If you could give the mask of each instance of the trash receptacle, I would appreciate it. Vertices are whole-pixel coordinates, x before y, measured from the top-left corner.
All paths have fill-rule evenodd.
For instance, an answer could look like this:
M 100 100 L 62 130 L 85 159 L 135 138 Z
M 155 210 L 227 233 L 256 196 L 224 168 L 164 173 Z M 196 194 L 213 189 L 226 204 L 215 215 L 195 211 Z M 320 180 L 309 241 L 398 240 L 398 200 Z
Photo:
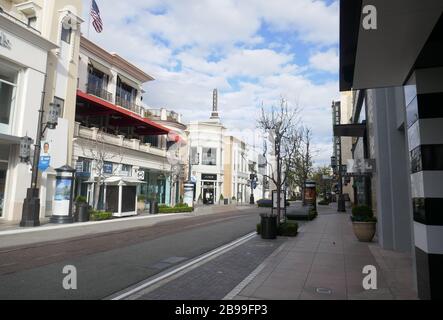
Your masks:
M 149 213 L 152 214 L 158 214 L 158 202 L 155 200 L 151 200 L 150 203 Z
M 277 216 L 271 215 L 262 214 L 261 217 L 261 235 L 262 239 L 276 239 L 277 237 Z

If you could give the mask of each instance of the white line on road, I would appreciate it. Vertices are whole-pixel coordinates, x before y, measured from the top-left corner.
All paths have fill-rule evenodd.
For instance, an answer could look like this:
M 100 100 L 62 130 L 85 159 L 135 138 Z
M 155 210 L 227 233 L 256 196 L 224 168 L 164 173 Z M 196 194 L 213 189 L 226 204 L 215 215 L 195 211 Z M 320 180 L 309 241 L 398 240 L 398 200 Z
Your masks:
M 256 236 L 256 232 L 253 232 L 234 241 L 228 244 L 224 245 L 198 257 L 195 259 L 179 267 L 154 278 L 155 279 L 148 280 L 133 288 L 110 299 L 112 300 L 121 300 L 127 298 L 136 293 L 172 276 L 180 272 L 190 268 L 197 264 L 221 254 L 225 253 L 246 242 Z

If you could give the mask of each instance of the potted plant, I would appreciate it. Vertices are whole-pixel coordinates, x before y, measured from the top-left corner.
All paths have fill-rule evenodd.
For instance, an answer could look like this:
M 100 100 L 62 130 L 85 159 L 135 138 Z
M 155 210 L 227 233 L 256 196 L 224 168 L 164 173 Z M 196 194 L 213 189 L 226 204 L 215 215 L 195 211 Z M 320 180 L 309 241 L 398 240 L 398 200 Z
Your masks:
M 360 242 L 371 242 L 376 232 L 376 226 L 377 220 L 374 216 L 373 211 L 369 206 L 355 206 L 352 210 L 352 214 L 351 221 L 352 219 L 354 233 Z
M 147 197 L 144 195 L 139 195 L 137 199 L 137 211 L 140 212 L 144 212 L 146 208 L 146 203 Z
M 87 198 L 83 196 L 78 196 L 76 199 L 76 210 L 75 217 L 76 222 L 88 222 L 89 220 L 89 206 L 87 202 Z

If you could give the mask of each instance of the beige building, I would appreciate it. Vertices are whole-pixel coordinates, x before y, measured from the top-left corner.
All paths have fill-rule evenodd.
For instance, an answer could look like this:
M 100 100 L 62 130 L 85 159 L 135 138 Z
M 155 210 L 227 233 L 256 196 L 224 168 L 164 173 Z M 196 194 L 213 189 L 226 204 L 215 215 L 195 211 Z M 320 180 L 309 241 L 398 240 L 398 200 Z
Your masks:
M 231 200 L 235 198 L 238 201 L 242 203 L 249 201 L 250 191 L 249 179 L 250 171 L 248 157 L 248 148 L 245 142 L 233 136 L 224 136 L 224 173 L 223 196 Z
M 21 219 L 24 198 L 31 183 L 31 163 L 23 163 L 18 160 L 19 143 L 21 138 L 27 135 L 35 141 L 37 137 L 37 127 L 43 91 L 45 92 L 44 107 L 46 115 L 51 102 L 61 105 L 61 113 L 56 130 L 47 130 L 42 140 L 50 147 L 45 149 L 50 157 L 49 167 L 39 173 L 40 218 L 52 215 L 52 204 L 55 186 L 55 173 L 53 169 L 70 163 L 73 132 L 80 32 L 82 0 L 39 0 L 31 1 L 9 0 L 0 0 L 0 31 L 1 39 L 0 54 L 1 110 L 5 111 L 1 116 L 0 132 L 1 136 L 0 151 L 0 219 L 11 221 L 17 221 Z

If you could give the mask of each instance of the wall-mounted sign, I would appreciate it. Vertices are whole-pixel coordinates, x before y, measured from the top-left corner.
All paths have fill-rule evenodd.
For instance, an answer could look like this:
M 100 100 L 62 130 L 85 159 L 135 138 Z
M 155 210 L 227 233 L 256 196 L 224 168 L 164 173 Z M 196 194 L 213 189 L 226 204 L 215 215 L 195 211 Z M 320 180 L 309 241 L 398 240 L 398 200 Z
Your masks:
M 113 164 L 111 163 L 104 163 L 103 166 L 103 173 L 106 174 L 112 174 L 113 172 Z
M 202 174 L 202 180 L 217 181 L 217 174 Z
M 11 49 L 11 43 L 9 39 L 7 38 L 6 34 L 1 31 L 0 32 L 0 46 L 5 48 L 7 49 Z
M 373 159 L 350 159 L 346 162 L 348 163 L 347 168 L 347 172 L 346 170 L 347 175 L 363 175 L 375 173 L 375 160 Z
M 145 171 L 143 170 L 138 170 L 137 173 L 137 179 L 141 181 L 144 181 L 145 179 Z

